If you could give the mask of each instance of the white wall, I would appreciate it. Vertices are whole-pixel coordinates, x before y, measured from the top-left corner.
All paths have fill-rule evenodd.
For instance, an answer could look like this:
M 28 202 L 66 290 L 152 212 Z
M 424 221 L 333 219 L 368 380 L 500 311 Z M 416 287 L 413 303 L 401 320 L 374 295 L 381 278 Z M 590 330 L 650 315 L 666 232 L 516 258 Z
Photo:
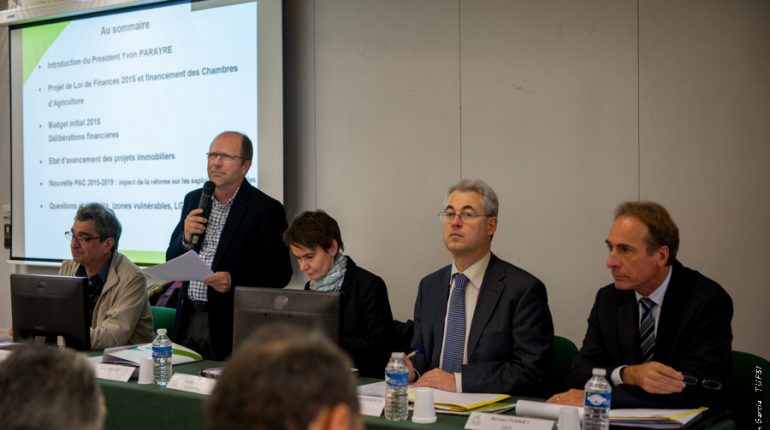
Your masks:
M 497 190 L 502 205 L 493 251 L 546 281 L 557 332 L 580 344 L 596 289 L 612 280 L 604 267 L 606 235 L 616 204 L 638 198 L 658 200 L 670 209 L 682 232 L 681 260 L 720 282 L 735 299 L 734 348 L 770 356 L 770 345 L 766 340 L 770 317 L 759 308 L 770 301 L 761 264 L 770 258 L 765 242 L 770 236 L 770 174 L 767 169 L 770 107 L 770 31 L 768 3 L 625 1 L 381 1 L 287 0 L 287 65 L 286 86 L 313 92 L 287 93 L 287 164 L 296 167 L 287 176 L 287 210 L 290 215 L 318 207 L 329 211 L 340 222 L 349 255 L 387 281 L 395 317 L 410 319 L 419 278 L 450 261 L 442 245 L 437 217 L 446 188 L 460 177 L 483 177 Z
M 770 130 L 770 1 L 720 2 L 670 2 L 640 2 L 640 156 L 641 173 L 639 182 L 641 198 L 659 200 L 670 209 L 681 230 L 681 260 L 721 283 L 733 298 L 735 310 L 733 322 L 734 348 L 770 357 L 770 313 L 766 310 L 770 300 L 770 285 L 765 268 L 770 258 Z

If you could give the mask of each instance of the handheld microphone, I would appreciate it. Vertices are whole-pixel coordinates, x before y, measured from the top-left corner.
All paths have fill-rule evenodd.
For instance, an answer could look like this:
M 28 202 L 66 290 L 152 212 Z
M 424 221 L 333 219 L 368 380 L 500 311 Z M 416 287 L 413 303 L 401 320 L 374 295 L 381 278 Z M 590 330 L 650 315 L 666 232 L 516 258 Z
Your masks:
M 215 188 L 215 184 L 211 181 L 207 181 L 203 186 L 203 191 L 201 196 L 199 202 L 198 208 L 204 209 L 203 216 L 206 217 L 210 206 L 211 201 Z M 201 234 L 193 234 L 191 237 L 191 243 L 196 247 L 199 245 Z

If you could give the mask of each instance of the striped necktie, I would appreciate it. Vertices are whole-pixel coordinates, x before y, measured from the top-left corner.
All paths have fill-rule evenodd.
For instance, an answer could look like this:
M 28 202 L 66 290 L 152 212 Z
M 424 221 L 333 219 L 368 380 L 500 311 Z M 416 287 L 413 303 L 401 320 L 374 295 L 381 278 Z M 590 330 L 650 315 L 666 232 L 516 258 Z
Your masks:
M 466 326 L 465 303 L 465 288 L 469 279 L 461 273 L 454 274 L 454 287 L 451 293 L 449 303 L 449 310 L 447 318 L 447 324 L 444 342 L 443 361 L 442 369 L 448 372 L 456 373 L 461 371 L 463 360 L 465 341 Z
M 655 322 L 652 311 L 656 304 L 655 302 L 648 298 L 641 298 L 640 302 L 643 311 L 640 326 L 640 345 L 642 361 L 645 362 L 649 361 L 653 357 L 655 342 Z

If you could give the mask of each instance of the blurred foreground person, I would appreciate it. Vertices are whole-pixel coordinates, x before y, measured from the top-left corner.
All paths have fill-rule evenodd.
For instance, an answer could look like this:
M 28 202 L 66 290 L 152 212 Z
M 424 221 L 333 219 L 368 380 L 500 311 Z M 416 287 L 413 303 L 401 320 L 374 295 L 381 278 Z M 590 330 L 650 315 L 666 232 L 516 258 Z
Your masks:
M 19 346 L 6 360 L 0 362 L 0 430 L 97 430 L 102 428 L 106 414 L 105 403 L 93 369 L 86 359 L 70 350 L 60 350 L 52 347 L 27 344 Z
M 263 326 L 235 352 L 226 365 L 211 396 L 207 400 L 205 409 L 207 430 L 285 430 L 324 429 L 354 430 L 363 428 L 359 410 L 355 379 L 349 359 L 330 341 L 318 332 L 305 333 L 294 327 L 279 324 Z

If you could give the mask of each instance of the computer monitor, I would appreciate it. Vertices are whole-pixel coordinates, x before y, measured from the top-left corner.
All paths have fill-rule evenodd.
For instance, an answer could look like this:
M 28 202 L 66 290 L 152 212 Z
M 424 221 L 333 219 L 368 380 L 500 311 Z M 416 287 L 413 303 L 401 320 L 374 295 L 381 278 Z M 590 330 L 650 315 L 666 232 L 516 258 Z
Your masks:
M 49 275 L 11 274 L 11 302 L 12 322 L 14 341 L 32 341 L 56 344 L 57 336 L 63 336 L 67 347 L 82 350 L 90 350 L 90 330 L 89 311 L 86 294 L 87 278 Z
M 286 322 L 310 329 L 317 329 L 323 332 L 333 341 L 337 342 L 339 335 L 340 300 L 339 293 L 273 288 L 235 287 L 234 306 L 233 350 L 237 350 L 240 344 L 259 326 L 271 322 Z

